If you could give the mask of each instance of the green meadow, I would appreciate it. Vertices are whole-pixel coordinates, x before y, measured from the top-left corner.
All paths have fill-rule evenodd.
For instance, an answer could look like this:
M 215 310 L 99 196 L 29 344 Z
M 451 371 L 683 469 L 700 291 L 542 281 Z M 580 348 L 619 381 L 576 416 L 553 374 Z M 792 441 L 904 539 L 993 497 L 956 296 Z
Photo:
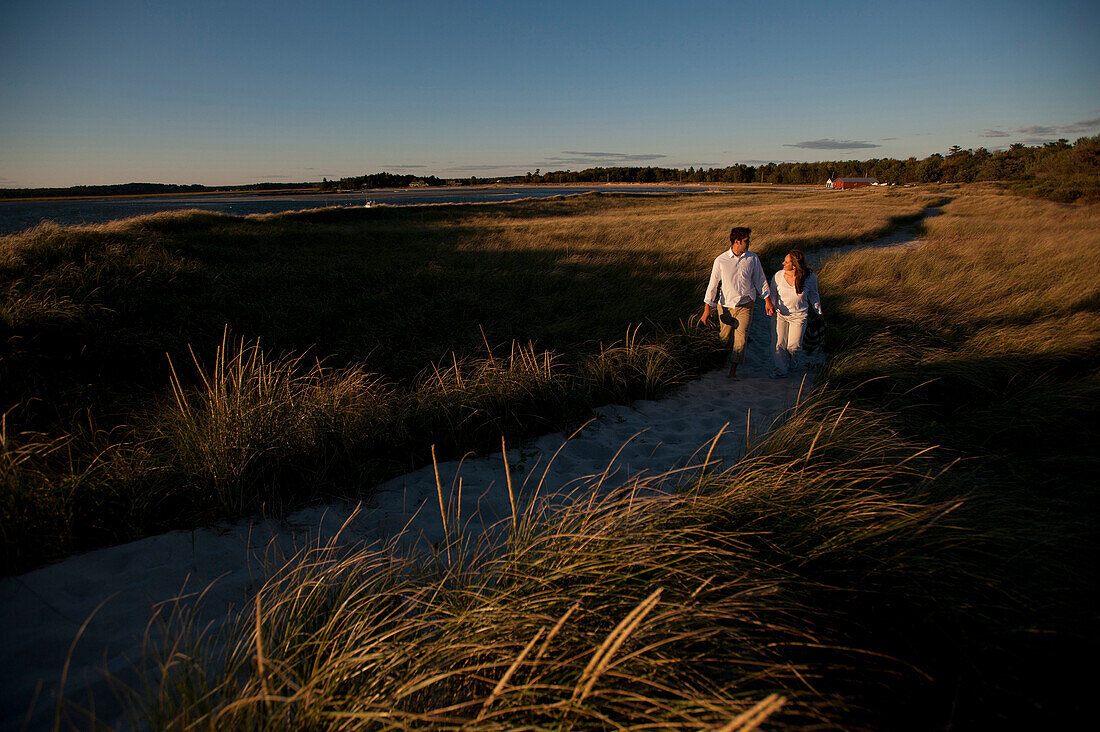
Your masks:
M 0 395 L 5 413 L 0 452 L 0 514 L 6 571 L 17 572 L 71 552 L 177 528 L 359 494 L 375 482 L 427 463 L 431 446 L 452 457 L 580 423 L 597 404 L 658 396 L 719 362 L 713 336 L 696 321 L 707 271 L 734 223 L 753 227 L 753 245 L 771 273 L 786 252 L 872 240 L 940 205 L 943 213 L 922 222 L 925 243 L 916 249 L 853 252 L 834 257 L 820 272 L 831 356 L 813 392 L 733 467 L 690 482 L 653 475 L 598 505 L 516 516 L 506 546 L 461 542 L 426 560 L 321 545 L 288 560 L 224 634 L 211 638 L 182 611 L 168 620 L 169 639 L 146 662 L 147 687 L 121 690 L 138 721 L 172 729 L 754 729 L 760 725 L 836 729 L 979 729 L 1069 724 L 1087 713 L 1089 681 L 1069 661 L 1095 653 L 1096 455 L 1100 341 L 1100 208 L 1027 199 L 977 185 L 886 191 L 731 192 L 673 196 L 588 195 L 512 204 L 330 210 L 240 218 L 197 212 L 154 215 L 91 228 L 49 226 L 0 239 Z

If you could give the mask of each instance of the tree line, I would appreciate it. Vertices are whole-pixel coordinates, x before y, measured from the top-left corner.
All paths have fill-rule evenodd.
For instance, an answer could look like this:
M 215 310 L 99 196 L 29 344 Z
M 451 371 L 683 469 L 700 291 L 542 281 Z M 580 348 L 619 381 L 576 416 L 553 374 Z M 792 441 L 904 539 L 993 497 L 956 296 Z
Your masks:
M 319 191 L 347 191 L 378 188 L 404 188 L 416 184 L 428 186 L 445 185 L 445 181 L 433 175 L 424 177 L 411 175 L 403 175 L 382 172 L 371 174 L 342 178 L 336 181 L 329 181 L 326 177 L 318 187 Z
M 1031 147 L 1017 143 L 1004 150 L 992 152 L 983 147 L 968 150 L 954 145 L 945 155 L 937 153 L 922 159 L 913 157 L 903 160 L 891 158 L 805 163 L 770 163 L 758 166 L 735 165 L 722 168 L 600 167 L 576 171 L 535 172 L 506 179 L 510 182 L 561 184 L 570 183 L 756 183 L 802 185 L 821 185 L 833 177 L 875 177 L 879 182 L 900 184 L 961 183 L 980 181 L 1004 181 L 1023 192 L 1044 193 L 1059 200 L 1074 200 L 1082 197 L 1093 198 L 1100 187 L 1100 140 L 1099 136 L 1079 138 L 1072 146 L 1066 139 Z
M 235 191 L 307 189 L 315 187 L 316 183 L 275 183 L 265 182 L 233 186 L 208 186 L 196 184 L 131 183 L 124 184 L 94 185 L 84 185 L 59 188 L 0 188 L 0 198 L 6 199 L 17 198 L 93 197 L 207 193 Z
M 628 183 L 755 183 L 801 185 L 820 185 L 834 177 L 873 177 L 882 183 L 908 184 L 957 183 L 999 180 L 1020 193 L 1063 201 L 1100 200 L 1100 135 L 1080 138 L 1071 144 L 1065 139 L 1030 147 L 1017 142 L 1004 150 L 964 149 L 956 145 L 943 154 L 936 153 L 925 158 L 853 160 L 846 161 L 769 163 L 757 166 L 738 164 L 725 167 L 598 167 L 577 171 L 529 172 L 525 175 L 490 178 L 441 179 L 435 176 L 402 175 L 383 172 L 312 183 L 258 183 L 240 186 L 215 186 L 139 183 L 61 188 L 24 188 L 0 189 L 0 198 L 135 195 L 263 190 L 307 189 L 322 192 L 350 191 L 368 188 L 404 188 L 412 186 L 481 185 L 497 182 L 513 184 Z

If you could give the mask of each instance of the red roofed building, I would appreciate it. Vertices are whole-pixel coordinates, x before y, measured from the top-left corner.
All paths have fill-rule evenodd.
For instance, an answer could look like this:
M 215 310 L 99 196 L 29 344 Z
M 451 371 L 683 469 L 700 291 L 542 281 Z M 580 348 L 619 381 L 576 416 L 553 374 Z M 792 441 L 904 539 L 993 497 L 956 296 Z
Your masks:
M 834 179 L 833 178 L 831 187 L 835 189 L 849 189 L 874 185 L 878 183 L 877 179 L 872 177 L 843 177 Z

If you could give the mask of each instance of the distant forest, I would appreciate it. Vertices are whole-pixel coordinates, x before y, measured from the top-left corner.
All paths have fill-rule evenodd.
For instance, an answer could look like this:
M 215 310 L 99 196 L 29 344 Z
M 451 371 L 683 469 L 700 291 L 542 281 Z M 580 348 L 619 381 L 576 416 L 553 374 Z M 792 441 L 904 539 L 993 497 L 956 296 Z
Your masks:
M 294 183 L 274 183 L 264 182 L 235 186 L 207 186 L 196 184 L 131 183 L 106 185 L 78 186 L 63 188 L 0 188 L 0 198 L 94 197 L 117 196 L 133 196 L 190 193 L 211 193 L 235 191 L 312 189 L 318 185 L 314 182 Z
M 406 188 L 414 185 L 427 186 L 439 186 L 460 183 L 456 181 L 446 181 L 433 175 L 425 177 L 393 174 L 386 172 L 344 178 L 334 181 L 323 180 L 318 187 L 320 191 L 341 191 L 382 188 Z
M 310 183 L 259 183 L 242 186 L 175 185 L 144 183 L 45 189 L 0 189 L 0 198 L 79 196 L 105 196 L 291 189 L 328 192 L 420 186 L 512 184 L 624 183 L 754 183 L 822 186 L 829 177 L 873 177 L 882 183 L 901 184 L 967 183 L 977 181 L 1000 182 L 1016 193 L 1066 202 L 1100 202 L 1100 135 L 1078 139 L 1073 145 L 1064 139 L 1032 147 L 1017 143 L 994 153 L 984 148 L 966 149 L 954 145 L 945 155 L 937 153 L 923 159 L 913 157 L 903 160 L 890 158 L 810 163 L 770 163 L 758 166 L 736 165 L 721 168 L 601 167 L 575 171 L 536 172 L 517 176 L 483 178 L 441 179 L 435 176 L 398 175 L 385 172 Z
M 682 169 L 650 167 L 616 168 L 592 168 L 577 172 L 559 171 L 515 177 L 508 181 L 555 184 L 609 182 L 655 183 L 728 183 L 809 184 L 823 185 L 830 177 L 873 177 L 884 183 L 964 183 L 978 181 L 1004 181 L 1017 192 L 1065 201 L 1081 199 L 1100 200 L 1100 135 L 1079 139 L 1072 145 L 1064 139 L 1031 148 L 1017 142 L 1003 151 L 991 152 L 984 148 L 972 150 L 954 146 L 945 155 L 935 154 L 920 160 L 913 157 L 903 160 L 889 158 L 811 163 L 771 163 L 759 166 L 736 165 L 723 168 L 694 168 Z

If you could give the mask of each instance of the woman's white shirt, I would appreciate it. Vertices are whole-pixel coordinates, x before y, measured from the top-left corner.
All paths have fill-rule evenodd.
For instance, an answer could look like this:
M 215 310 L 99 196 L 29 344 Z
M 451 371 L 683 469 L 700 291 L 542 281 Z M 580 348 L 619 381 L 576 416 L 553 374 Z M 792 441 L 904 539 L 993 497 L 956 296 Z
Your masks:
M 772 293 L 774 293 L 776 311 L 781 315 L 789 317 L 806 317 L 809 313 L 809 308 L 813 307 L 818 314 L 822 314 L 822 310 L 816 277 L 812 272 L 804 280 L 802 293 L 796 293 L 794 284 L 789 284 L 782 270 L 774 275 L 772 279 Z

